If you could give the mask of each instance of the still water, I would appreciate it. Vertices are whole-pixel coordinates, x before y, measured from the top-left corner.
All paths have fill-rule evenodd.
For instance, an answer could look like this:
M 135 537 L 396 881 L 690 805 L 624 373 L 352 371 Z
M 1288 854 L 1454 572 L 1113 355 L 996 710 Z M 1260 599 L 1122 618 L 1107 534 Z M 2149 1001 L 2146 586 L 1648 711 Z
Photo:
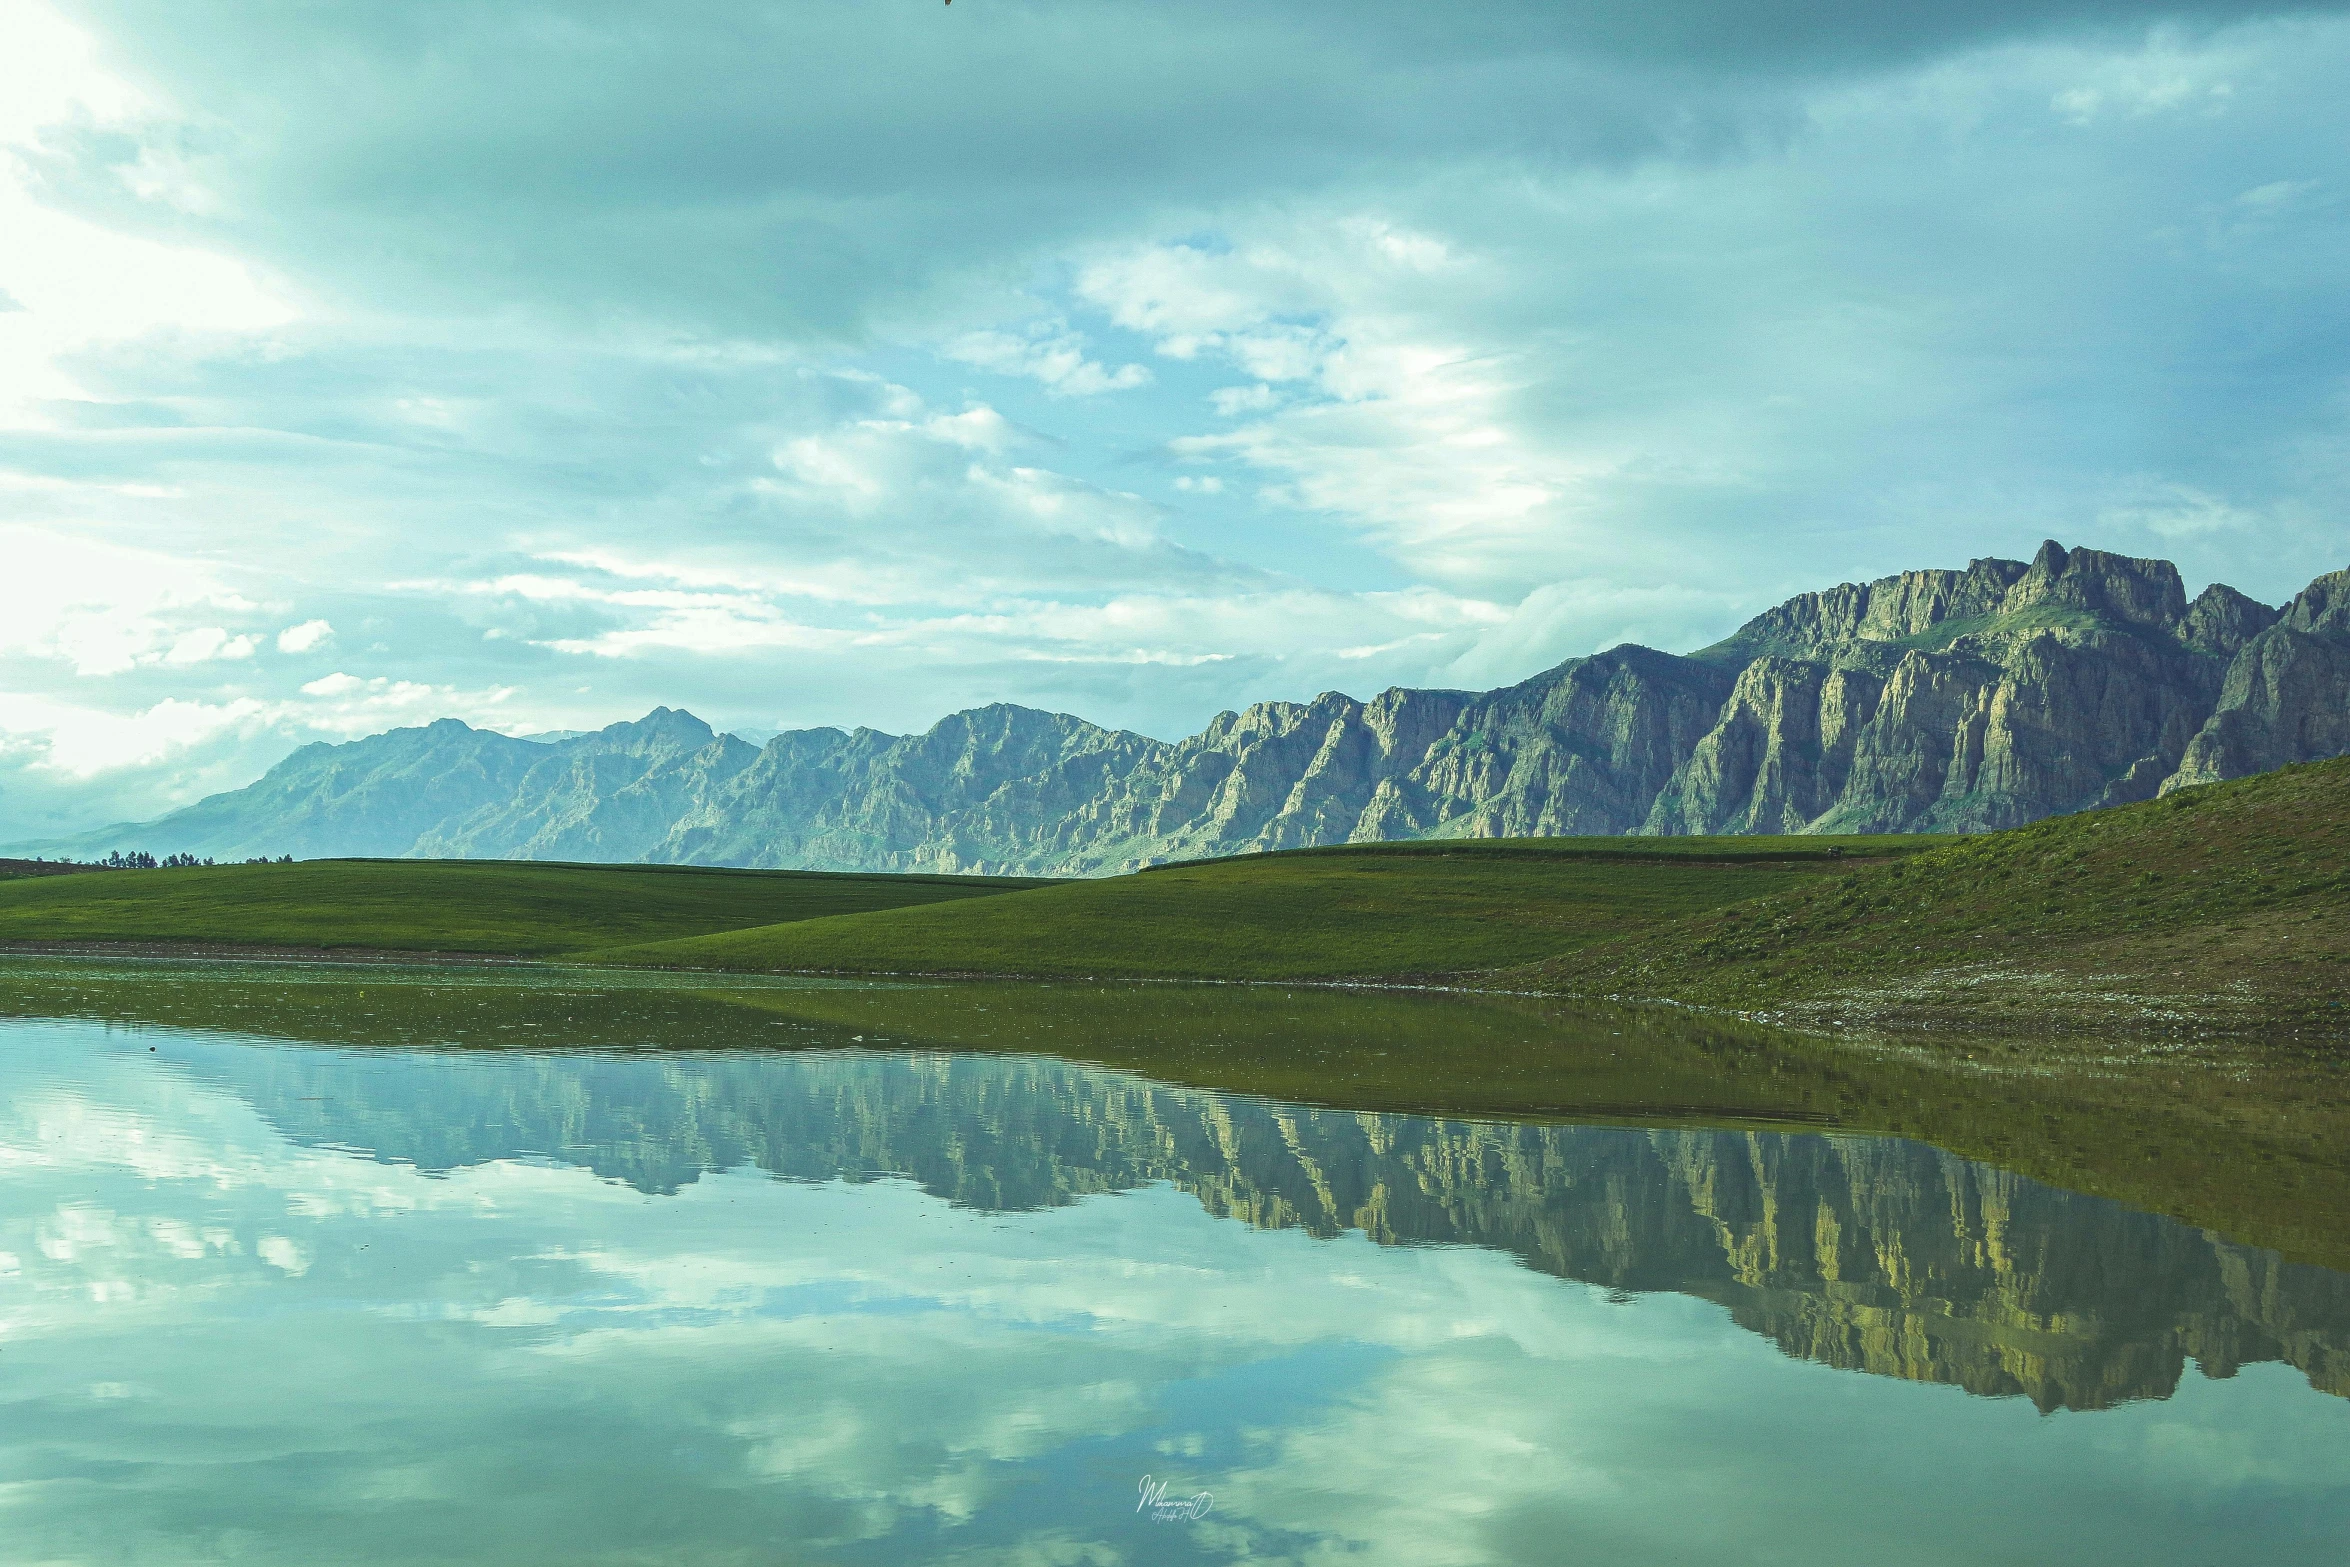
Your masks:
M 0 1562 L 339 1563 L 2339 1563 L 2350 1558 L 2350 1276 L 1899 1138 L 1705 1123 L 1643 1125 L 1315 1107 L 1035 1053 L 924 1049 L 879 1038 L 573 1047 L 596 998 L 516 993 L 495 1047 L 353 1042 L 400 998 L 386 979 L 340 996 L 347 1037 L 261 979 L 236 1001 L 252 1028 L 141 1019 L 83 997 L 0 1021 Z

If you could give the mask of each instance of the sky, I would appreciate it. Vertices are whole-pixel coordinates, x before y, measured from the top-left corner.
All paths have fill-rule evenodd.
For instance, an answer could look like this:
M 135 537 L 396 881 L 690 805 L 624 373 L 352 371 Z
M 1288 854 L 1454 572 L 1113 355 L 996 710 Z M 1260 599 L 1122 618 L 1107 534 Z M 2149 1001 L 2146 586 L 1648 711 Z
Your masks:
M 1796 591 L 2063 542 L 2162 558 L 2275 603 L 2350 557 L 2350 16 L 2344 6 L 2082 0 L 1404 4 L 1397 0 L 804 0 L 696 5 L 0 0 L 0 728 L 0 843 L 140 818 L 249 781 L 295 746 L 449 716 L 514 733 L 597 727 L 667 703 L 748 733 L 821 724 L 914 731 L 961 706 L 1016 701 L 1173 739 L 1246 702 L 1407 684 L 1487 688 L 1626 640 L 1688 652 Z

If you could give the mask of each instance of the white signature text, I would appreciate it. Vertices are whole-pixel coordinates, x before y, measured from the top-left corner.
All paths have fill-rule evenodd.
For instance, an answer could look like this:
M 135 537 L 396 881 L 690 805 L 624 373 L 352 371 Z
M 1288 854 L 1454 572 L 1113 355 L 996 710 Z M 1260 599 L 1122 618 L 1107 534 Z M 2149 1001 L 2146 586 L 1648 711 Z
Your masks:
M 1139 1498 L 1136 1511 L 1159 1523 L 1194 1521 L 1207 1515 L 1213 1504 L 1212 1494 L 1205 1490 L 1186 1497 L 1169 1497 L 1167 1483 L 1146 1475 L 1139 1482 Z

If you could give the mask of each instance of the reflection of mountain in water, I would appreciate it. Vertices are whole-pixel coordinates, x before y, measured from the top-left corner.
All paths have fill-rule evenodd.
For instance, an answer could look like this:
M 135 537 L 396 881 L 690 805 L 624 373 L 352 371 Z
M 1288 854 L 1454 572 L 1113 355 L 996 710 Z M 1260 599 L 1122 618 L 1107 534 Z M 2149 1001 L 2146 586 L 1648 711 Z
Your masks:
M 1478 1122 L 1281 1106 L 1042 1059 L 977 1056 L 397 1054 L 198 1047 L 197 1053 L 291 1135 L 440 1169 L 529 1154 L 562 1158 L 651 1192 L 673 1191 L 708 1169 L 752 1165 L 795 1180 L 902 1172 L 942 1198 L 989 1209 L 1031 1209 L 1164 1179 L 1218 1213 L 1257 1225 L 1364 1231 L 1382 1243 L 1463 1243 L 1508 1251 L 1542 1272 L 1625 1290 L 1670 1290 L 1714 1300 L 1791 1354 L 1851 1369 L 2030 1398 L 2045 1411 L 2169 1395 L 2189 1358 L 2221 1377 L 2248 1361 L 2284 1360 L 2325 1390 L 2350 1396 L 2350 1276 L 2294 1263 L 2177 1223 L 1895 1139 Z

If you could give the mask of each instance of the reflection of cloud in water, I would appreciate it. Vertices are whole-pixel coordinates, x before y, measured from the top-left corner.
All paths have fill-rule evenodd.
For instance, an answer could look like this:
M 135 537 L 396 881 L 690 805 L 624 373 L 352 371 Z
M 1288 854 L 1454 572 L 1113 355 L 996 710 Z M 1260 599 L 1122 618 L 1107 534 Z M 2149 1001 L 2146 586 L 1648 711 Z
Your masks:
M 1992 1394 L 2024 1393 L 2045 1409 L 2099 1407 L 2170 1392 L 2190 1359 L 2221 1375 L 2246 1362 L 2284 1358 L 2329 1391 L 2350 1392 L 2350 1280 L 2163 1220 L 1894 1139 L 1487 1123 L 1280 1106 L 1031 1057 L 948 1055 L 407 1055 L 396 1078 L 352 1072 L 357 1056 L 211 1045 L 205 1066 L 294 1136 L 446 1169 L 528 1154 L 559 1157 L 654 1192 L 678 1191 L 708 1170 L 752 1165 L 800 1180 L 903 1171 L 957 1204 L 1022 1211 L 1167 1180 L 1221 1215 L 1328 1236 L 1357 1229 L 1380 1241 L 1465 1243 L 1507 1250 L 1540 1270 L 1625 1290 L 1687 1292 L 1728 1305 L 1738 1321 L 1806 1359 Z
M 1787 1272 L 1724 1199 L 1733 1151 L 1792 1180 L 1806 1147 L 1874 1150 L 1867 1224 L 1810 1207 L 1801 1240 L 1817 1258 L 1824 1213 L 1931 1268 L 1935 1245 L 1972 1225 L 1946 1172 L 1929 1212 L 1897 1193 L 1898 1177 L 1956 1164 L 1897 1144 L 1605 1133 L 1602 1143 L 1474 1143 L 1471 1127 L 1282 1110 L 1049 1063 L 363 1056 L 171 1042 L 185 1068 L 108 1051 L 94 1028 L 12 1024 L 0 1062 L 0 1245 L 20 1266 L 0 1283 L 0 1466 L 16 1548 L 32 1559 L 573 1562 L 641 1559 L 1074 1561 L 1221 1558 L 1445 1563 L 1598 1555 L 1957 1561 L 2014 1551 L 2046 1560 L 2291 1559 L 2350 1489 L 2350 1408 L 2280 1366 L 2185 1382 L 2170 1401 L 2044 1421 L 2030 1405 L 1806 1366 L 1690 1294 L 1647 1294 L 1624 1306 L 1523 1265 L 1577 1252 L 1575 1200 L 1617 1216 L 1616 1271 L 1638 1288 L 1689 1259 L 1652 1257 L 1654 1184 L 1712 1171 L 1714 1249 L 1750 1271 L 1737 1310 L 1771 1305 Z M 2119 1300 L 2197 1277 L 2181 1258 L 2258 1261 L 2106 1205 L 2013 1183 L 1996 1227 L 2011 1273 L 2089 1247 Z M 750 1164 L 915 1151 L 918 1136 L 954 1137 L 965 1109 L 1047 1150 L 1019 1169 L 959 1169 L 1018 1211 L 939 1201 L 912 1179 L 775 1181 Z M 561 1165 L 536 1106 L 557 1104 L 582 1128 L 623 1118 L 703 1132 L 724 1172 L 644 1190 Z M 513 1140 L 435 1175 L 395 1162 L 383 1136 L 402 1102 L 436 1115 L 459 1098 Z M 1343 1209 L 1380 1189 L 1392 1240 L 1450 1214 L 1451 1240 L 1489 1231 L 1498 1247 L 1399 1246 L 1309 1232 L 1315 1190 Z M 384 1159 L 288 1140 L 270 1123 L 325 1085 L 374 1129 Z M 1133 1486 L 1144 1472 L 1217 1497 L 1209 1518 L 1177 1527 L 1136 1520 Z M 1970 1325 L 1888 1326 L 1926 1370 Z M 1176 1128 L 1213 1123 L 1231 1155 L 1208 1169 Z M 284 1101 L 226 1090 L 255 1057 Z M 1994 1347 L 2020 1383 L 2041 1375 L 2018 1336 Z M 1814 1293 L 1833 1301 L 1881 1286 L 1849 1275 Z M 1480 1214 L 1456 1200 L 1478 1188 L 1518 1201 Z M 1076 1192 L 1141 1182 L 1119 1199 L 1067 1201 Z M 1291 1227 L 1227 1223 L 1209 1206 Z M 2210 1308 L 2192 1289 L 2163 1309 Z

